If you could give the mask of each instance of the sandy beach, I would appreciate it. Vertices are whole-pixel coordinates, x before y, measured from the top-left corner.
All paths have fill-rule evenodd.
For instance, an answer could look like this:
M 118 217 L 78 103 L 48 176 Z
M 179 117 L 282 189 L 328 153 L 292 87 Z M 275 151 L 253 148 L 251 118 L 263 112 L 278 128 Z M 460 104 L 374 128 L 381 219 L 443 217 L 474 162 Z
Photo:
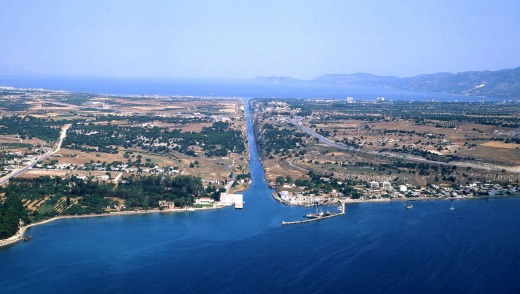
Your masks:
M 193 208 L 193 210 L 179 209 L 160 210 L 156 209 L 152 210 L 126 211 L 98 214 L 82 215 L 60 216 L 23 226 L 18 230 L 16 234 L 6 239 L 0 240 L 0 248 L 14 244 L 24 239 L 25 232 L 30 228 L 39 225 L 41 225 L 58 220 L 67 219 L 83 218 L 104 217 L 112 216 L 131 215 L 149 214 L 158 213 L 175 213 L 197 211 L 201 211 L 219 209 L 225 206 L 218 206 L 216 207 Z

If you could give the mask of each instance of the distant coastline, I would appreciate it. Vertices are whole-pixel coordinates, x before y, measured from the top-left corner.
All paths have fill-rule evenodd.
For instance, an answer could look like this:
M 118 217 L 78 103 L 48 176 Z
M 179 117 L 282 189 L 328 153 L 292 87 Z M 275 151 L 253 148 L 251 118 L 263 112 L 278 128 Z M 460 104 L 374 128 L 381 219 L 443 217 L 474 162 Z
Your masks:
M 231 98 L 235 97 L 252 98 L 303 98 L 344 99 L 348 96 L 352 96 L 359 100 L 372 100 L 380 96 L 384 96 L 390 100 L 424 100 L 449 101 L 462 100 L 475 101 L 482 100 L 482 97 L 463 96 L 439 92 L 418 91 L 394 89 L 386 87 L 354 85 L 328 84 L 321 85 L 310 83 L 274 83 L 256 79 L 245 80 L 177 79 L 137 79 L 93 78 L 46 76 L 12 76 L 0 75 L 0 87 L 44 89 L 82 93 L 93 93 L 101 95 L 128 96 L 167 96 L 222 97 Z

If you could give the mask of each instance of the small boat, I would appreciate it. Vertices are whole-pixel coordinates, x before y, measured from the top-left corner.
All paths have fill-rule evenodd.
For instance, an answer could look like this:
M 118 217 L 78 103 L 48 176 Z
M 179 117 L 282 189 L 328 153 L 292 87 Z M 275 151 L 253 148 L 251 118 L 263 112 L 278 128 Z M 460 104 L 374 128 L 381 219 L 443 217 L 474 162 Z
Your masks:
M 304 216 L 304 217 L 312 219 L 321 218 L 327 215 L 327 214 L 320 210 L 315 213 L 309 213 L 305 215 Z
M 453 206 L 451 206 L 450 209 L 452 211 L 456 208 Z
M 318 217 L 317 214 L 311 213 L 307 213 L 309 214 L 304 215 L 304 217 L 311 219 L 317 218 Z
M 410 209 L 414 207 L 413 206 L 412 204 L 408 204 L 406 207 L 406 209 Z
M 25 238 L 24 237 L 24 242 L 30 241 L 32 238 L 33 237 L 29 236 Z

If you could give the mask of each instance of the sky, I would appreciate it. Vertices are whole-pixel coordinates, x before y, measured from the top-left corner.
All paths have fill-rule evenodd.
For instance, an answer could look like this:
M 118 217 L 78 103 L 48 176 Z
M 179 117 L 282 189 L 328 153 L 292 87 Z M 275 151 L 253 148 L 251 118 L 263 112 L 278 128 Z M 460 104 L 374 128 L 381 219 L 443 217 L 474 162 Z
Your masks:
M 261 1 L 201 0 L 197 1 L 155 0 L 142 1 L 138 0 L 0 0 L 2 15 L 0 19 L 0 74 L 16 74 L 105 77 L 218 78 L 251 78 L 259 76 L 289 76 L 301 79 L 312 79 L 324 74 L 365 72 L 380 75 L 392 75 L 401 77 L 440 72 L 458 72 L 474 70 L 494 70 L 520 67 L 520 0 L 489 1 L 445 0 L 382 0 L 378 1 L 348 0 L 265 0 Z

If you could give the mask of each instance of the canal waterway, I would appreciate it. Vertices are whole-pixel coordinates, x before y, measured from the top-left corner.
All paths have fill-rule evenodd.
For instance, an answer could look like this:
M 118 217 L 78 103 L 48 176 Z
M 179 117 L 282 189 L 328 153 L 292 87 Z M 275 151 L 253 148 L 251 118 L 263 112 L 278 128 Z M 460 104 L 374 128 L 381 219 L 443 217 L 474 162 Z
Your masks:
M 62 220 L 31 228 L 28 232 L 33 237 L 32 241 L 0 249 L 0 293 L 85 293 L 100 292 L 133 293 L 151 292 L 156 293 L 302 293 L 328 292 L 397 293 L 488 292 L 519 293 L 520 285 L 517 275 L 520 271 L 520 198 L 456 201 L 427 201 L 414 203 L 413 209 L 408 209 L 400 202 L 350 205 L 346 215 L 308 224 L 282 226 L 280 221 L 301 218 L 308 208 L 282 206 L 271 197 L 272 190 L 267 186 L 253 136 L 251 121 L 247 122 L 251 159 L 250 166 L 253 183 L 244 194 L 245 205 L 243 210 L 228 208 L 211 211 Z M 456 210 L 448 210 L 453 203 Z

